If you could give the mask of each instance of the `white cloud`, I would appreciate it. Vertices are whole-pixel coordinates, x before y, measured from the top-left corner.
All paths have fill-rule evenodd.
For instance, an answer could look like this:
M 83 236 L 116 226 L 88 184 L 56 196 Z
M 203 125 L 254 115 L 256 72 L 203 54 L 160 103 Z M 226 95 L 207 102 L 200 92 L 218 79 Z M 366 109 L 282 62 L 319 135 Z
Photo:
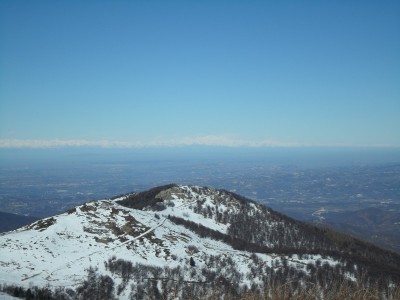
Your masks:
M 51 148 L 74 147 L 105 147 L 103 148 L 112 147 L 126 147 L 130 146 L 126 143 L 114 141 L 103 140 L 93 141 L 89 140 L 61 139 L 54 139 L 50 140 L 40 139 L 0 139 L 0 148 Z
M 206 135 L 208 136 L 187 137 L 168 139 L 157 139 L 145 141 L 124 141 L 102 140 L 68 139 L 0 139 L 0 149 L 15 148 L 51 148 L 82 147 L 120 148 L 172 147 L 193 146 L 208 146 L 231 147 L 318 147 L 393 147 L 390 145 L 361 145 L 333 144 L 329 145 L 325 144 L 304 144 L 292 142 L 286 142 L 270 140 L 254 140 L 238 139 L 224 136 Z
M 168 141 L 173 146 L 181 146 L 179 145 L 188 146 L 192 145 L 211 146 L 237 147 L 281 147 L 300 146 L 294 143 L 289 143 L 267 140 L 252 140 L 238 139 L 224 136 L 220 136 L 208 135 L 210 136 L 191 137 L 181 138 Z
M 0 148 L 54 148 L 77 147 L 91 147 L 114 148 L 133 148 L 156 147 L 168 147 L 191 146 L 210 146 L 233 147 L 282 147 L 301 146 L 294 143 L 287 143 L 264 140 L 259 141 L 251 140 L 237 139 L 224 136 L 220 136 L 208 135 L 210 136 L 189 137 L 166 139 L 157 139 L 145 141 L 123 141 L 101 140 L 68 139 L 53 139 L 49 140 L 45 139 L 0 139 Z

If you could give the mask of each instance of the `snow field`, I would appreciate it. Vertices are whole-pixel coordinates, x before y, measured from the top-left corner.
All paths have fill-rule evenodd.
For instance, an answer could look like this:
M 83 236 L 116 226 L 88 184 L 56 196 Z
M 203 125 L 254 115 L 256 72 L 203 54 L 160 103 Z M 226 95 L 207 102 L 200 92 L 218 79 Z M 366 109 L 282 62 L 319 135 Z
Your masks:
M 106 269 L 104 262 L 113 256 L 138 264 L 172 268 L 188 266 L 190 257 L 194 259 L 197 269 L 210 268 L 208 258 L 214 256 L 233 261 L 235 268 L 241 273 L 240 284 L 250 286 L 251 282 L 261 281 L 251 269 L 251 253 L 232 249 L 230 245 L 208 238 L 201 238 L 193 232 L 168 220 L 168 215 L 179 217 L 223 233 L 227 232 L 229 224 L 218 223 L 214 218 L 208 218 L 193 211 L 199 200 L 206 206 L 213 207 L 221 212 L 237 213 L 240 205 L 234 202 L 227 205 L 221 193 L 215 194 L 198 187 L 181 186 L 182 193 L 170 195 L 172 199 L 166 199 L 166 209 L 159 212 L 148 210 L 135 210 L 120 205 L 114 200 L 105 200 L 87 203 L 70 212 L 53 217 L 54 223 L 41 223 L 34 228 L 25 227 L 13 232 L 0 236 L 0 283 L 17 284 L 26 288 L 31 286 L 76 287 L 86 279 L 86 271 L 90 266 L 98 268 L 99 273 L 110 275 L 118 286 L 123 280 Z M 294 255 L 290 257 L 262 254 L 255 254 L 265 267 L 280 268 L 282 259 L 287 260 L 287 264 L 306 271 L 306 265 L 317 260 L 334 266 L 339 262 L 316 255 L 305 259 Z M 230 273 L 229 263 L 224 271 L 214 266 L 211 270 Z M 129 297 L 129 288 L 121 294 L 121 299 Z M 255 214 L 259 209 L 256 204 L 250 203 L 252 210 Z M 199 272 L 195 273 L 196 280 L 205 280 Z M 188 280 L 193 278 L 189 268 L 185 275 Z

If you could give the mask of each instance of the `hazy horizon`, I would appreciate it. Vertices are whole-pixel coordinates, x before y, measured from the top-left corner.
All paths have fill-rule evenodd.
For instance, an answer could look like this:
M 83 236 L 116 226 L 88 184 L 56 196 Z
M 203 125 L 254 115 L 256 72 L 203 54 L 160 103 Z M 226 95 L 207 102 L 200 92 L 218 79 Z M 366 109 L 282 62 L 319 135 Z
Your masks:
M 25 165 L 30 166 L 41 165 L 45 167 L 74 163 L 75 165 L 97 163 L 107 163 L 112 164 L 138 162 L 144 163 L 158 161 L 184 163 L 206 162 L 219 163 L 229 162 L 251 164 L 263 164 L 272 166 L 289 165 L 304 167 L 347 166 L 364 164 L 369 165 L 375 165 L 391 163 L 400 163 L 400 149 L 394 148 L 339 148 L 310 147 L 294 148 L 260 148 L 234 147 L 188 146 L 184 147 L 147 148 L 133 149 L 108 149 L 92 147 L 72 148 L 28 149 L 0 149 L 0 167 L 9 167 Z

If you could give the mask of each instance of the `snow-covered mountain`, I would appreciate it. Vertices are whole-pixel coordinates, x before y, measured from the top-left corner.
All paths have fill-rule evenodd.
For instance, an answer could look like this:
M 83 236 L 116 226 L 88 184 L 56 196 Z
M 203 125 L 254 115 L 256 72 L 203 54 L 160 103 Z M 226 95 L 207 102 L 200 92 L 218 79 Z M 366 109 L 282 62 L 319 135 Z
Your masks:
M 17 286 L 31 291 L 34 286 L 62 295 L 66 299 L 89 299 L 96 289 L 101 289 L 105 299 L 144 299 L 164 295 L 167 299 L 196 298 L 204 299 L 214 293 L 239 295 L 249 291 L 263 292 L 274 283 L 288 284 L 295 293 L 317 283 L 322 290 L 334 281 L 352 283 L 379 281 L 386 282 L 386 289 L 394 288 L 400 276 L 400 259 L 398 255 L 326 229 L 322 229 L 296 221 L 240 196 L 226 191 L 194 186 L 169 185 L 155 188 L 145 192 L 128 194 L 116 198 L 90 202 L 72 209 L 63 214 L 41 220 L 0 236 L 0 283 L 6 286 Z

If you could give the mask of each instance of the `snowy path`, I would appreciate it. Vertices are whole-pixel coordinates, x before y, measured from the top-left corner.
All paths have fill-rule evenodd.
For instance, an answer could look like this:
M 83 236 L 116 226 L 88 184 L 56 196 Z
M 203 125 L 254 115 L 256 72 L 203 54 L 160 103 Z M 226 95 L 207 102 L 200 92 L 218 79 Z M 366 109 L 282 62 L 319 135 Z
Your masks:
M 110 248 L 99 250 L 93 252 L 88 254 L 69 262 L 64 264 L 58 268 L 49 273 L 47 280 L 50 280 L 50 276 L 57 272 L 78 262 L 88 257 L 107 251 L 111 251 L 117 248 L 122 246 L 133 242 L 148 234 L 164 224 L 167 218 L 164 218 L 160 223 L 141 234 L 129 240 Z M 48 273 L 47 271 L 43 271 L 36 274 L 21 279 L 21 281 L 24 281 L 29 279 L 40 275 L 44 272 Z
M 68 262 L 64 263 L 60 266 L 52 271 L 44 270 L 33 275 L 22 278 L 21 281 L 25 281 L 32 278 L 36 277 L 44 273 L 44 272 L 48 274 L 45 280 L 52 281 L 51 276 L 60 271 L 66 268 L 70 268 L 74 264 L 75 264 L 84 259 L 92 256 L 106 252 L 115 250 L 115 249 L 120 247 L 131 243 L 143 237 L 152 232 L 163 225 L 167 219 L 166 216 L 161 222 L 139 235 L 126 241 L 119 244 L 110 248 L 103 249 L 95 251 Z M 180 205 L 179 205 L 174 208 L 179 208 L 191 205 L 196 203 L 197 199 L 191 199 L 193 200 L 186 201 Z M 126 209 L 126 207 L 123 208 Z

